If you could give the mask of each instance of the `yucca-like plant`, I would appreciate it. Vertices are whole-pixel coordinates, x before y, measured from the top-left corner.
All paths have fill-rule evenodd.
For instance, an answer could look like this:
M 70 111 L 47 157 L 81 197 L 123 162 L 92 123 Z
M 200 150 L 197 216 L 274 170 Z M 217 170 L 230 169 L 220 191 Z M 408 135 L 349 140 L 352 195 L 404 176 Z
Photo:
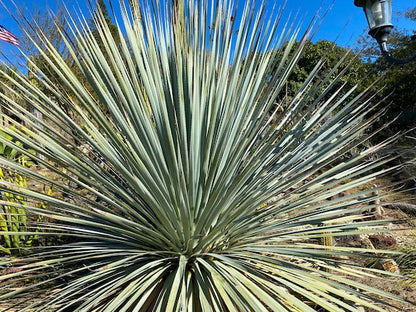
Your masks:
M 39 300 L 26 307 L 37 311 L 322 311 L 356 311 L 362 306 L 381 311 L 376 302 L 401 299 L 357 282 L 357 278 L 381 273 L 374 269 L 366 269 L 349 260 L 362 256 L 374 256 L 377 251 L 322 244 L 334 237 L 381 231 L 382 221 L 363 220 L 361 211 L 372 208 L 377 192 L 363 187 L 382 173 L 386 159 L 370 160 L 367 156 L 384 145 L 378 145 L 351 156 L 351 151 L 361 144 L 376 106 L 360 97 L 351 97 L 353 90 L 330 90 L 345 73 L 336 68 L 325 78 L 319 78 L 319 64 L 293 99 L 279 102 L 290 74 L 308 41 L 308 33 L 297 42 L 298 30 L 290 23 L 279 25 L 280 18 L 263 19 L 264 9 L 254 10 L 253 2 L 247 3 L 242 13 L 236 17 L 232 1 L 221 0 L 209 2 L 189 0 L 170 4 L 158 1 L 122 4 L 119 41 L 115 40 L 102 13 L 94 14 L 95 31 L 87 20 L 68 17 L 70 29 L 62 34 L 73 57 L 71 68 L 45 36 L 41 53 L 50 71 L 41 73 L 34 63 L 29 68 L 39 76 L 36 85 L 22 76 L 11 78 L 13 96 L 0 95 L 8 111 L 24 121 L 13 128 L 3 126 L 2 130 L 23 144 L 14 148 L 29 155 L 28 149 L 36 150 L 37 156 L 30 155 L 43 170 L 31 170 L 6 159 L 1 160 L 2 167 L 13 168 L 36 184 L 53 187 L 50 197 L 40 190 L 0 181 L 2 190 L 29 198 L 25 208 L 29 213 L 42 216 L 42 222 L 35 225 L 42 236 L 56 237 L 52 246 L 34 246 L 17 259 L 3 257 L 0 266 L 18 266 L 0 276 L 0 299 L 6 302 L 9 298 L 40 293 Z M 37 208 L 39 202 L 47 203 L 46 210 Z M 34 109 L 44 117 L 40 120 L 35 117 Z M 343 191 L 349 195 L 336 198 Z

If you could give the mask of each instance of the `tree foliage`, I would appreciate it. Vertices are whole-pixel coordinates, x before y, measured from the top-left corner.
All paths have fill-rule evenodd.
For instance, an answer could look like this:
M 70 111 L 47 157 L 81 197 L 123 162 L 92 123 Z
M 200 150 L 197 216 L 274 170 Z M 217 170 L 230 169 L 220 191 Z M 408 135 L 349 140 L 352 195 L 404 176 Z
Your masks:
M 416 90 L 415 86 L 416 76 L 416 61 L 401 65 L 390 64 L 385 59 L 380 56 L 379 48 L 373 39 L 370 44 L 365 42 L 361 43 L 368 46 L 362 53 L 365 59 L 372 63 L 374 67 L 374 71 L 380 79 L 378 86 L 377 95 L 378 99 L 386 98 L 386 105 L 390 105 L 388 111 L 380 120 L 380 124 L 385 124 L 398 117 L 397 121 L 384 131 L 384 136 L 388 136 L 400 131 L 405 132 L 416 128 Z M 388 42 L 390 51 L 395 58 L 402 59 L 416 53 L 416 40 L 410 40 L 409 32 L 405 30 L 395 29 L 390 37 Z M 407 18 L 416 21 L 416 8 L 405 11 L 403 15 Z M 414 30 L 412 34 L 416 34 Z
M 325 40 L 320 40 L 315 43 L 311 42 L 308 44 L 290 76 L 287 83 L 285 96 L 291 98 L 298 93 L 304 82 L 312 72 L 316 70 L 316 66 L 320 63 L 317 84 L 324 79 L 328 79 L 332 81 L 336 80 L 336 87 L 340 89 L 342 85 L 348 90 L 358 85 L 358 87 L 353 94 L 357 95 L 370 85 L 373 79 L 373 66 L 362 61 L 359 56 L 352 51 L 339 46 L 333 42 Z
M 71 52 L 64 40 L 72 40 L 70 35 L 65 39 L 64 34 L 69 35 L 71 32 L 70 26 L 71 22 L 67 15 L 68 9 L 64 3 L 58 7 L 56 12 L 49 11 L 45 14 L 44 10 L 34 7 L 34 13 L 24 16 L 27 20 L 26 27 L 22 26 L 21 32 L 23 37 L 21 39 L 23 48 L 30 57 L 28 59 L 28 74 L 30 78 L 37 75 L 48 77 L 54 85 L 59 86 L 69 92 L 62 80 L 55 72 L 52 67 L 58 64 L 51 64 L 45 60 L 51 57 L 50 52 L 46 44 L 51 44 L 61 54 L 67 65 L 72 70 L 77 77 L 82 78 L 83 75 L 77 67 L 75 59 L 81 56 L 81 51 L 74 45 Z M 113 24 L 106 5 L 104 1 L 100 0 L 91 8 L 93 13 L 89 20 L 89 31 L 91 31 L 101 50 L 103 50 L 103 38 L 99 35 L 97 26 L 96 28 L 97 15 L 102 14 L 104 25 L 109 28 L 111 35 L 114 36 L 116 42 L 119 42 L 117 27 Z M 49 93 L 47 86 L 43 85 L 43 90 Z M 35 82 L 34 78 L 31 83 L 42 83 L 42 81 Z M 48 43 L 45 42 L 45 38 L 48 38 Z M 60 104 L 59 99 L 56 99 L 58 104 Z M 84 81 L 85 85 L 88 82 Z

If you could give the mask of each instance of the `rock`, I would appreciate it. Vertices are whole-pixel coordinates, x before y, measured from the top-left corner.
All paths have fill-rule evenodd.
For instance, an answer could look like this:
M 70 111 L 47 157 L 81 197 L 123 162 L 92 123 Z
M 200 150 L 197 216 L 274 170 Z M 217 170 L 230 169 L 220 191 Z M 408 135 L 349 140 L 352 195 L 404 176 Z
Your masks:
M 395 260 L 390 259 L 386 259 L 381 261 L 381 265 L 383 269 L 384 270 L 392 273 L 399 274 L 400 274 L 400 270 L 398 265 Z
M 374 235 L 369 235 L 368 238 L 371 242 L 375 249 L 392 249 L 397 247 L 398 245 L 396 239 L 392 237 L 383 235 L 381 234 L 372 234 Z
M 360 241 L 361 245 L 360 247 L 367 249 L 375 249 L 375 248 L 372 243 L 368 236 L 366 235 L 360 235 Z

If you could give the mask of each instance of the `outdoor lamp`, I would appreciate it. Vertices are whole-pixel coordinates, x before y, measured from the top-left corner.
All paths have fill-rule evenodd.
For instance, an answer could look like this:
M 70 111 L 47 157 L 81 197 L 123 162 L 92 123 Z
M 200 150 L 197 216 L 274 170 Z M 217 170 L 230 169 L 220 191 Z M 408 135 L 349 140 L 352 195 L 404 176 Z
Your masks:
M 406 59 L 401 60 L 393 58 L 390 54 L 387 47 L 387 39 L 393 28 L 392 19 L 392 0 L 354 0 L 354 4 L 358 7 L 362 7 L 365 13 L 370 30 L 369 33 L 372 37 L 376 39 L 380 46 L 383 56 L 389 61 L 393 63 L 402 64 L 409 62 L 416 58 L 416 54 Z M 415 36 L 412 36 L 412 40 L 416 39 Z

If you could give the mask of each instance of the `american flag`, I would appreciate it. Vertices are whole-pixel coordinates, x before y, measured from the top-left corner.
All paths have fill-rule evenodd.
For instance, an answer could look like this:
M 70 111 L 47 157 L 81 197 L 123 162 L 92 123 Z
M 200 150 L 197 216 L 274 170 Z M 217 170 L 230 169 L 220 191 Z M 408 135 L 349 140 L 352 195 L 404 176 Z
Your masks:
M 7 29 L 0 25 L 0 40 L 17 45 L 18 47 L 19 45 L 19 41 L 17 37 L 7 30 Z

